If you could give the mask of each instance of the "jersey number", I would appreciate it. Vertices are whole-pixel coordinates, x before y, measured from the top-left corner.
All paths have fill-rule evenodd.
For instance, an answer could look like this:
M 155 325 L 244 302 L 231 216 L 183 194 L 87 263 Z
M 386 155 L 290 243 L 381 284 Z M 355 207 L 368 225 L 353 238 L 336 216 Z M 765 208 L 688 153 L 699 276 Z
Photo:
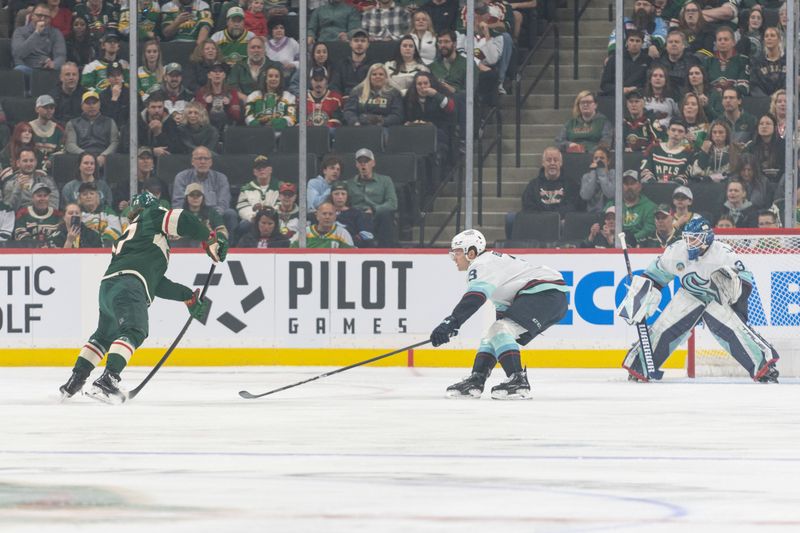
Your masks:
M 468 281 L 472 281 L 476 279 L 477 277 L 477 271 L 474 269 L 473 269 L 468 272 Z
M 112 251 L 113 255 L 118 255 L 122 250 L 126 242 L 133 238 L 135 234 L 138 227 L 138 221 L 130 224 L 123 235 L 113 244 Z

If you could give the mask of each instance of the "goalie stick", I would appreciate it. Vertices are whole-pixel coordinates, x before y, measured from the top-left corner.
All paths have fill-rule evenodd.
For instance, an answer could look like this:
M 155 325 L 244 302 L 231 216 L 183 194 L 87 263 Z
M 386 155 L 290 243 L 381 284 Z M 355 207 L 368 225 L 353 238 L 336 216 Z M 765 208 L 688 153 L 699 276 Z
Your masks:
M 243 390 L 238 393 L 243 399 L 254 399 L 263 397 L 268 395 L 295 387 L 307 383 L 352 369 L 390 356 L 395 355 L 426 344 L 431 343 L 430 338 L 426 340 L 407 346 L 385 354 L 381 355 L 338 369 L 295 383 L 275 389 L 259 394 L 253 394 L 247 391 Z
M 651 376 L 656 377 L 659 373 L 656 372 L 653 361 L 652 345 L 645 318 L 636 323 L 636 327 L 640 345 L 645 359 L 645 378 L 649 379 Z M 628 252 L 624 233 L 619 233 L 618 236 L 620 240 L 626 266 L 629 283 L 632 283 L 633 275 Z
M 166 352 L 154 367 L 139 385 L 128 392 L 126 401 L 135 398 L 158 371 L 177 346 L 188 329 L 194 318 L 190 316 L 176 338 Z M 208 273 L 198 300 L 203 300 L 207 291 L 216 267 L 216 263 L 213 263 Z

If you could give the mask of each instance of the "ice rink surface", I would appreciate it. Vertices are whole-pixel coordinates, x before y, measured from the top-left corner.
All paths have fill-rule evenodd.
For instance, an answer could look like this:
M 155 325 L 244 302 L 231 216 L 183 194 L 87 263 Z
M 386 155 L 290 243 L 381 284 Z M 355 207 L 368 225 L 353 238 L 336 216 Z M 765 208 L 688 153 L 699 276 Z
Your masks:
M 283 367 L 214 368 L 166 368 L 129 404 L 111 407 L 84 397 L 59 405 L 56 390 L 70 372 L 65 368 L 0 368 L 0 532 L 278 532 L 446 532 L 481 531 L 566 533 L 595 531 L 688 532 L 800 531 L 800 387 L 796 379 L 774 386 L 729 379 L 688 380 L 672 375 L 659 384 L 629 384 L 621 370 L 530 370 L 535 399 L 525 402 L 496 402 L 486 396 L 479 401 L 443 399 L 444 388 L 464 376 L 464 369 L 358 368 L 259 400 L 240 400 L 238 389 L 261 392 L 314 376 L 328 369 Z M 139 383 L 147 369 L 130 368 L 122 376 L 128 389 Z M 490 387 L 503 377 L 499 367 L 490 380 Z

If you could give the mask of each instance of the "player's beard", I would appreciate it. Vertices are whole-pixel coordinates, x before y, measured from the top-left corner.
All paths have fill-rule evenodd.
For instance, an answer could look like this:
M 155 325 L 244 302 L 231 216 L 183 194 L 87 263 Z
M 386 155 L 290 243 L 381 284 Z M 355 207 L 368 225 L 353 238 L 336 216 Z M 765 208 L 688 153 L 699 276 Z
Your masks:
M 634 11 L 632 19 L 635 26 L 640 29 L 650 32 L 654 29 L 655 12 L 650 13 L 643 9 Z

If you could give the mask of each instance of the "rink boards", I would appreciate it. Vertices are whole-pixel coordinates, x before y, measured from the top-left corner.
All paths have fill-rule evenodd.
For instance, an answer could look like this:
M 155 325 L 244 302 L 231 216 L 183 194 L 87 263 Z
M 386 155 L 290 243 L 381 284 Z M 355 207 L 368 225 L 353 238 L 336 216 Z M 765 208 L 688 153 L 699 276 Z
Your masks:
M 441 319 L 448 315 L 465 289 L 466 275 L 458 272 L 446 252 L 425 250 L 381 251 L 278 251 L 242 251 L 231 252 L 226 263 L 219 265 L 207 294 L 213 303 L 207 324 L 193 323 L 169 363 L 175 365 L 344 365 L 424 340 Z M 109 260 L 109 253 L 5 251 L 0 258 L 0 366 L 68 365 L 97 325 L 97 287 Z M 524 363 L 532 367 L 617 367 L 635 337 L 634 329 L 615 316 L 614 309 L 625 293 L 625 266 L 619 251 L 523 251 L 516 255 L 561 271 L 570 289 L 568 314 L 560 324 L 551 328 L 523 352 Z M 750 304 L 761 306 L 765 323 L 780 328 L 797 328 L 800 294 L 797 290 L 798 271 L 776 276 L 775 256 L 749 254 L 744 262 L 756 275 L 757 287 Z M 461 328 L 461 333 L 449 345 L 436 349 L 420 349 L 380 361 L 386 366 L 470 366 L 479 339 L 495 316 L 488 304 Z M 157 299 L 150 309 L 150 336 L 131 362 L 136 365 L 153 365 L 173 340 L 188 317 L 184 304 Z M 172 253 L 168 278 L 192 287 L 201 285 L 211 263 L 201 253 Z M 643 269 L 656 255 L 643 251 L 631 255 L 634 270 Z M 669 363 L 672 368 L 683 367 L 686 350 L 678 350 Z M 771 306 L 775 291 L 782 291 L 781 308 Z M 667 303 L 675 284 L 663 292 L 662 307 Z M 775 279 L 789 280 L 786 287 L 775 287 Z

